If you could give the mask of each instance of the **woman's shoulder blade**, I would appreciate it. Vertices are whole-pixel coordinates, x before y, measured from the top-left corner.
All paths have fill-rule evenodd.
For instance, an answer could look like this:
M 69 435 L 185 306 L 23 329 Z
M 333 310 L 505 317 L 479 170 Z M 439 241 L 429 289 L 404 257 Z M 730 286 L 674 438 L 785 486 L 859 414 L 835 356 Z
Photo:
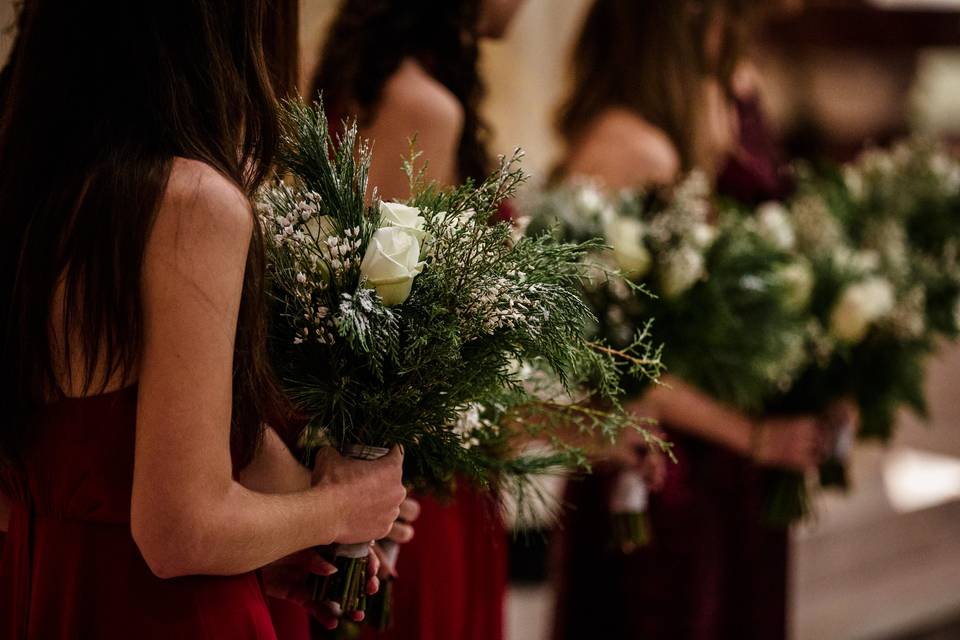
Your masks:
M 641 116 L 623 108 L 610 108 L 600 114 L 585 129 L 580 139 L 570 151 L 568 165 L 570 173 L 588 175 L 598 179 L 614 188 L 637 186 L 652 183 L 668 183 L 674 179 L 680 167 L 679 156 L 673 143 L 664 131 L 645 120 Z

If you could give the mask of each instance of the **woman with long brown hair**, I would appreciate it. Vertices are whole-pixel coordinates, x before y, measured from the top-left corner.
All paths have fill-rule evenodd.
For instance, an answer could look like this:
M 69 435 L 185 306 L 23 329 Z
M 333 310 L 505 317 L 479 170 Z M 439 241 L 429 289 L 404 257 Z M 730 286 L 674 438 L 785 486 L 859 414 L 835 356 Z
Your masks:
M 369 182 L 386 199 L 407 197 L 410 189 L 400 161 L 409 155 L 412 136 L 426 166 L 427 178 L 448 186 L 469 179 L 482 180 L 493 167 L 486 147 L 487 131 L 478 111 L 483 89 L 478 68 L 478 40 L 501 36 L 521 2 L 517 0 L 345 0 L 331 27 L 315 77 L 312 95 L 322 93 L 333 123 L 348 117 L 358 119 L 362 135 L 372 141 L 375 152 Z M 499 517 L 473 488 L 459 483 L 450 502 L 424 497 L 416 535 L 401 551 L 396 569 L 393 628 L 377 637 L 428 640 L 495 640 L 502 637 L 506 560 L 503 533 Z
M 650 498 L 651 544 L 629 555 L 614 551 L 596 554 L 610 538 L 604 504 L 617 469 L 600 466 L 594 476 L 570 482 L 567 496 L 572 504 L 558 547 L 560 590 L 555 619 L 554 638 L 604 637 L 658 639 L 770 639 L 786 637 L 787 531 L 762 525 L 763 467 L 812 470 L 823 453 L 817 422 L 812 416 L 754 418 L 735 411 L 670 375 L 665 382 L 635 401 L 636 411 L 657 418 L 673 442 L 678 464 L 668 464 L 665 486 Z M 751 202 L 782 196 L 785 184 L 741 61 L 739 46 L 748 18 L 743 0 L 596 0 L 588 13 L 572 58 L 573 87 L 559 114 L 558 128 L 568 147 L 557 172 L 559 178 L 590 178 L 611 189 L 634 189 L 672 182 L 683 172 L 696 168 L 705 171 L 723 194 Z
M 0 563 L 0 630 L 9 638 L 275 638 L 255 570 L 321 543 L 368 541 L 388 533 L 403 498 L 400 451 L 374 463 L 359 463 L 323 451 L 311 473 L 296 462 L 269 424 L 281 427 L 288 413 L 266 361 L 262 292 L 262 244 L 249 197 L 270 170 L 277 134 L 275 54 L 263 41 L 277 6 L 268 0 L 171 0 L 138 2 L 27 0 L 0 111 L 0 406 L 1 500 L 10 510 L 0 527 L 9 531 Z

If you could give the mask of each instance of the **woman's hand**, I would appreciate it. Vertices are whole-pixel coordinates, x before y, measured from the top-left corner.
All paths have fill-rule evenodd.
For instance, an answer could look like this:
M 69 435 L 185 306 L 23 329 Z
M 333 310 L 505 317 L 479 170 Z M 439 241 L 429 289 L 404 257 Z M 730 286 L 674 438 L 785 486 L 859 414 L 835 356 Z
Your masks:
M 400 505 L 407 495 L 402 483 L 402 451 L 396 446 L 385 456 L 377 460 L 365 461 L 343 457 L 330 447 L 325 447 L 316 454 L 312 482 L 334 492 L 338 498 L 339 527 L 335 541 L 341 543 L 357 543 L 383 538 L 390 533 L 400 512 Z
M 390 540 L 399 544 L 405 544 L 414 538 L 414 528 L 411 524 L 419 517 L 420 511 L 420 505 L 418 501 L 410 497 L 406 497 L 399 507 L 399 517 L 394 523 L 386 539 Z
M 306 549 L 280 559 L 260 569 L 265 594 L 276 599 L 288 600 L 306 609 L 327 629 L 333 629 L 338 625 L 339 613 L 334 603 L 327 601 L 315 601 L 312 596 L 312 590 L 308 585 L 308 576 L 313 575 L 324 577 L 329 576 L 336 572 L 336 568 L 314 549 Z
M 821 461 L 823 454 L 823 439 L 817 420 L 811 416 L 797 416 L 795 417 L 778 417 L 768 418 L 754 426 L 753 435 L 752 452 L 754 460 L 761 465 L 803 471 L 817 466 Z
M 373 553 L 378 557 L 380 564 L 379 576 L 383 578 L 396 578 L 398 575 L 396 571 L 397 546 L 408 542 L 414 538 L 414 528 L 411 523 L 419 517 L 420 511 L 419 502 L 408 496 L 400 506 L 400 514 L 386 538 L 374 544 Z

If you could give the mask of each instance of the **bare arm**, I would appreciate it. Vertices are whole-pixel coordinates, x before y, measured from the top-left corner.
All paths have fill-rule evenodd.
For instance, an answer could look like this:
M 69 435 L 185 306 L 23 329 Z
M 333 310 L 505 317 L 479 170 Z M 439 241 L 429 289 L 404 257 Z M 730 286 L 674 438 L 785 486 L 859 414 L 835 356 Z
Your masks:
M 273 496 L 252 490 L 233 480 L 229 443 L 231 416 L 232 358 L 244 269 L 253 221 L 244 196 L 210 168 L 195 162 L 178 161 L 145 252 L 143 277 L 145 337 L 140 371 L 131 524 L 133 536 L 150 568 L 161 577 L 191 574 L 234 574 L 248 571 L 304 548 L 338 541 L 356 542 L 385 535 L 403 497 L 398 453 L 359 468 L 347 460 L 330 481 L 302 490 Z M 360 522 L 371 515 L 377 522 Z
M 754 427 L 752 422 L 743 414 L 724 405 L 677 378 L 672 376 L 665 376 L 662 384 L 651 388 L 644 398 L 644 403 L 659 421 L 672 427 L 723 446 L 743 455 L 749 455 L 751 450 L 751 435 Z
M 721 403 L 675 377 L 665 376 L 663 385 L 652 388 L 640 402 L 663 424 L 727 448 L 762 465 L 798 470 L 805 470 L 816 466 L 822 458 L 824 447 L 823 436 L 816 417 L 807 415 L 785 416 L 768 416 L 758 420 L 751 420 L 748 416 Z

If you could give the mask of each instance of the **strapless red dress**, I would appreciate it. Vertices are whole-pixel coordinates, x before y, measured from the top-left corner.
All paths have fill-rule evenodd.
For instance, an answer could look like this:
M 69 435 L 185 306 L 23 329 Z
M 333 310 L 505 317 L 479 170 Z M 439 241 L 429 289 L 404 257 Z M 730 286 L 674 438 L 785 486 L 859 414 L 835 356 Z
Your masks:
M 393 626 L 385 632 L 376 632 L 367 627 L 362 637 L 369 639 L 400 640 L 501 640 L 503 636 L 503 615 L 507 576 L 506 540 L 502 522 L 490 500 L 466 483 L 459 483 L 452 502 L 444 503 L 429 497 L 418 497 L 423 511 L 416 522 L 414 539 L 401 547 L 393 590 Z
M 0 638 L 22 639 L 96 638 L 101 639 L 272 639 L 276 638 L 258 579 L 254 573 L 225 577 L 200 575 L 161 580 L 150 571 L 131 535 L 130 516 L 137 395 L 134 387 L 90 398 L 64 400 L 40 409 L 32 418 L 20 465 L 3 470 L 2 491 L 14 501 L 9 528 L 0 561 Z

